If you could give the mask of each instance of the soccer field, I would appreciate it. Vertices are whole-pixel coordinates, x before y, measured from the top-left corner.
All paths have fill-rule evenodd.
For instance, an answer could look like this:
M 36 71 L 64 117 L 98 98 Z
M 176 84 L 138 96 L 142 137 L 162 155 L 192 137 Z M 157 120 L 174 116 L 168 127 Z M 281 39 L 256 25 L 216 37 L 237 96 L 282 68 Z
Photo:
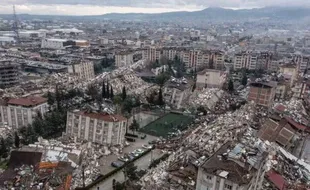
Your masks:
M 173 113 L 169 113 L 158 119 L 152 122 L 146 126 L 140 129 L 141 132 L 155 136 L 162 137 L 166 138 L 170 133 L 177 132 L 178 130 L 182 131 L 182 130 L 186 129 L 187 125 L 192 122 L 192 118 L 181 114 Z

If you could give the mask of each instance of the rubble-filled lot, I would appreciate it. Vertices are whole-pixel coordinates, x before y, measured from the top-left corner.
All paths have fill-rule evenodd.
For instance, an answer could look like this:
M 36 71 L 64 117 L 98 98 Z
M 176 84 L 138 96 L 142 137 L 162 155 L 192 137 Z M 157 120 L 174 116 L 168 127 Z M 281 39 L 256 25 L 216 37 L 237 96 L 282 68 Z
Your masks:
M 196 159 L 202 158 L 206 158 L 217 150 L 225 143 L 232 140 L 233 141 L 239 138 L 249 129 L 248 126 L 250 123 L 253 116 L 254 104 L 247 104 L 240 109 L 234 112 L 229 112 L 223 115 L 219 115 L 217 119 L 211 123 L 203 122 L 194 129 L 186 134 L 179 142 L 175 142 L 179 148 L 174 152 L 171 155 L 167 160 L 163 162 L 157 167 L 151 170 L 141 179 L 141 183 L 145 189 L 155 188 L 166 189 L 170 189 L 171 186 L 178 186 L 174 188 L 183 189 L 182 185 L 177 183 L 173 183 L 166 181 L 170 178 L 168 170 L 172 166 L 178 162 L 182 162 L 186 157 L 186 151 L 188 150 L 193 151 L 196 155 Z M 197 180 L 193 178 L 194 176 L 189 177 L 193 179 L 189 181 L 194 188 L 196 181 Z

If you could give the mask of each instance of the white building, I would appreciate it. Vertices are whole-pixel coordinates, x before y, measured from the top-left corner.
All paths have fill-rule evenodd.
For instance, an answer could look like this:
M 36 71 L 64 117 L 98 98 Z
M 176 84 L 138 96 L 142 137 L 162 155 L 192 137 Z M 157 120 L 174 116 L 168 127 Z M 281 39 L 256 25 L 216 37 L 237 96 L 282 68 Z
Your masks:
M 3 46 L 15 43 L 15 39 L 12 37 L 0 36 L 0 45 Z
M 246 68 L 244 69 L 254 70 L 258 68 L 258 55 L 257 55 L 253 53 L 247 52 L 243 52 L 235 55 L 234 62 L 234 69 L 239 69 Z
M 161 74 L 167 71 L 168 70 L 168 66 L 166 65 L 162 65 L 162 66 L 154 68 L 155 69 L 151 69 L 151 70 L 156 76 Z
M 224 71 L 207 69 L 203 71 L 202 71 L 197 74 L 196 84 L 196 88 L 198 89 L 207 88 L 221 88 L 226 80 L 226 74 Z
M 6 103 L 6 101 L 1 105 L 0 106 L 0 116 L 1 122 L 6 123 L 14 129 L 16 129 L 31 124 L 39 112 L 42 116 L 47 112 L 48 108 L 47 99 L 42 97 L 30 96 L 28 97 L 19 98 L 15 98 L 9 99 Z
M 114 145 L 123 144 L 125 141 L 125 136 L 127 123 L 127 119 L 125 117 L 118 115 L 110 115 L 103 113 L 89 113 L 81 111 L 76 112 L 68 112 L 67 114 L 66 135 L 77 139 L 78 140 L 86 140 L 90 142 L 93 142 L 101 144 L 105 144 Z
M 133 64 L 133 57 L 134 53 L 129 51 L 125 51 L 127 52 L 119 52 L 115 54 L 115 65 L 118 67 L 129 66 Z
M 168 81 L 165 85 L 163 89 L 163 97 L 165 101 L 166 104 L 170 105 L 174 108 L 178 109 L 182 108 L 183 103 L 188 99 L 191 93 L 191 89 L 192 89 L 189 84 L 186 83 L 186 84 L 178 82 Z
M 95 78 L 94 67 L 94 66 L 93 62 L 87 61 L 81 61 L 81 62 L 73 64 L 69 66 L 68 67 L 68 72 L 72 74 L 76 75 L 81 79 L 85 80 L 89 80 Z
M 151 47 L 144 49 L 142 53 L 142 59 L 147 60 L 153 62 L 157 60 L 160 60 L 161 56 L 161 49 L 159 49 L 154 47 Z
M 65 49 L 65 48 L 70 46 L 85 47 L 89 47 L 90 45 L 90 43 L 88 41 L 84 40 L 76 40 L 58 39 L 51 39 L 43 38 L 41 44 L 41 48 L 52 49 Z

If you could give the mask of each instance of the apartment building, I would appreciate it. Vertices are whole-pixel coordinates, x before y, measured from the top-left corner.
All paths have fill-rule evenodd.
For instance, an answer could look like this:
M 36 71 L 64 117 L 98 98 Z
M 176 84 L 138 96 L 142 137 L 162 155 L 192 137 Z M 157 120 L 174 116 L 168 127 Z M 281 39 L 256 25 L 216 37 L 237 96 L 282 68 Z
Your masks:
M 68 67 L 68 72 L 77 76 L 81 79 L 84 80 L 89 80 L 94 78 L 95 76 L 94 70 L 94 66 L 93 62 L 83 60 L 83 61 L 78 62 L 73 64 L 69 66 Z
M 127 119 L 125 117 L 118 115 L 111 115 L 103 113 L 95 113 L 80 111 L 76 111 L 72 112 L 68 112 L 67 114 L 66 135 L 70 137 L 76 138 L 78 140 L 88 140 L 86 141 L 102 144 L 115 145 L 124 144 L 125 140 L 125 136 L 127 123 Z
M 197 89 L 210 88 L 221 88 L 226 80 L 227 79 L 226 74 L 224 71 L 208 69 L 205 70 L 198 73 L 197 72 L 196 87 Z
M 1 105 L 0 106 L 0 116 L 1 122 L 6 123 L 14 129 L 17 129 L 32 123 L 34 119 L 37 115 L 39 113 L 43 116 L 48 110 L 48 108 L 47 99 L 42 97 L 34 96 L 30 96 L 28 97 L 16 98 L 12 98 L 7 100 L 3 100 Z
M 307 56 L 305 56 L 301 54 L 295 54 L 294 56 L 293 54 L 292 61 L 297 64 L 298 72 L 302 72 L 302 73 L 308 68 L 308 64 L 310 60 L 310 58 Z
M 248 101 L 253 101 L 257 104 L 262 106 L 269 107 L 269 109 L 272 105 L 275 97 L 277 82 L 271 81 L 269 82 L 254 82 L 250 84 L 250 91 L 248 95 Z
M 142 57 L 145 61 L 146 60 L 153 62 L 157 60 L 160 60 L 162 53 L 161 51 L 163 51 L 159 48 L 154 47 L 150 47 L 145 49 L 142 51 Z
M 243 69 L 241 68 L 252 70 L 258 69 L 258 55 L 254 53 L 248 52 L 240 52 L 242 53 L 235 54 L 234 63 L 234 69 Z
M 288 63 L 290 64 L 284 64 L 281 66 L 280 67 L 280 72 L 283 76 L 286 79 L 290 81 L 290 87 L 292 87 L 296 81 L 298 76 L 298 66 L 294 64 Z
M 19 84 L 20 80 L 20 74 L 19 65 L 16 64 L 9 60 L 1 60 L 0 63 L 0 88 L 12 87 L 13 86 Z
M 58 39 L 51 39 L 43 38 L 41 42 L 41 48 L 52 49 L 66 49 L 64 48 L 72 46 L 81 47 L 89 47 L 90 45 L 90 43 L 88 41 L 84 40 L 76 40 Z
M 190 85 L 182 83 L 181 84 L 177 82 L 170 81 L 166 83 L 163 89 L 163 96 L 166 103 L 174 108 L 178 109 L 182 108 L 182 104 L 188 99 L 191 92 L 191 88 Z
M 254 190 L 256 184 L 257 189 L 261 189 L 264 178 L 263 172 L 259 169 L 264 162 L 266 158 L 266 154 L 259 149 L 255 151 L 256 154 L 251 156 L 241 151 L 247 151 L 252 149 L 252 148 L 240 143 L 227 142 L 216 152 L 210 157 L 198 168 L 198 172 L 196 186 L 196 190 Z M 244 154 L 244 157 L 240 156 Z
M 133 62 L 133 57 L 134 53 L 129 51 L 123 51 L 121 52 L 117 52 L 115 55 L 115 63 L 116 67 L 119 67 L 128 66 L 132 65 L 134 61 Z

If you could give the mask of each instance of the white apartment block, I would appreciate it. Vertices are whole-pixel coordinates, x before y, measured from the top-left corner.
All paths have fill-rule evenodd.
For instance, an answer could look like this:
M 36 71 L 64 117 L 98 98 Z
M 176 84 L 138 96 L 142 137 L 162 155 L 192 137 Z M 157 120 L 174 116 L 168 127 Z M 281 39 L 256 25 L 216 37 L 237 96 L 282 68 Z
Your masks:
M 225 72 L 223 71 L 217 70 L 207 69 L 203 71 L 202 71 L 197 74 L 196 83 L 196 85 L 197 89 L 210 88 L 221 88 L 226 80 L 227 77 Z
M 167 71 L 168 70 L 168 66 L 166 65 L 162 65 L 162 66 L 152 69 L 151 68 L 151 72 L 152 72 L 157 76 Z
M 234 69 L 239 69 L 246 68 L 244 69 L 254 70 L 258 68 L 258 56 L 255 54 L 254 54 L 247 52 L 242 52 L 244 53 L 237 54 L 235 55 L 234 62 Z
M 132 52 L 118 52 L 120 53 L 116 53 L 115 58 L 115 65 L 118 67 L 128 66 L 132 65 L 134 61 L 133 62 L 133 57 L 134 53 Z
M 77 76 L 81 79 L 84 80 L 89 80 L 94 78 L 95 76 L 94 70 L 94 66 L 93 62 L 87 61 L 80 61 L 82 62 L 71 64 L 68 68 L 68 72 Z
M 90 142 L 93 142 L 101 144 L 115 145 L 124 144 L 125 140 L 125 136 L 127 123 L 127 119 L 125 117 L 118 115 L 110 115 L 102 113 L 89 113 L 81 111 L 75 112 L 68 112 L 67 114 L 66 135 L 70 137 L 76 138 L 78 140 L 86 140 Z
M 41 48 L 52 49 L 65 49 L 65 48 L 70 46 L 85 47 L 89 47 L 90 45 L 90 43 L 88 41 L 84 40 L 76 40 L 58 39 L 51 39 L 43 38 L 41 42 Z
M 292 57 L 293 62 L 295 62 L 298 66 L 298 72 L 302 72 L 302 73 L 308 68 L 308 64 L 310 60 L 310 58 L 306 56 L 300 55 L 293 55 L 293 59 Z
M 166 103 L 170 105 L 174 108 L 178 109 L 182 108 L 183 103 L 186 101 L 191 93 L 191 88 L 186 84 L 175 84 L 171 82 L 167 82 L 169 83 L 165 85 L 163 89 L 163 97 Z
M 2 123 L 6 123 L 14 129 L 17 129 L 32 123 L 34 119 L 37 115 L 39 112 L 43 116 L 48 110 L 47 98 L 33 96 L 29 96 L 29 97 L 18 98 L 14 98 L 7 100 L 9 101 L 4 101 L 2 105 L 0 105 L 0 120 Z
M 144 49 L 142 53 L 142 59 L 147 60 L 153 62 L 157 60 L 160 60 L 161 56 L 161 49 L 159 49 L 154 47 L 151 47 Z

